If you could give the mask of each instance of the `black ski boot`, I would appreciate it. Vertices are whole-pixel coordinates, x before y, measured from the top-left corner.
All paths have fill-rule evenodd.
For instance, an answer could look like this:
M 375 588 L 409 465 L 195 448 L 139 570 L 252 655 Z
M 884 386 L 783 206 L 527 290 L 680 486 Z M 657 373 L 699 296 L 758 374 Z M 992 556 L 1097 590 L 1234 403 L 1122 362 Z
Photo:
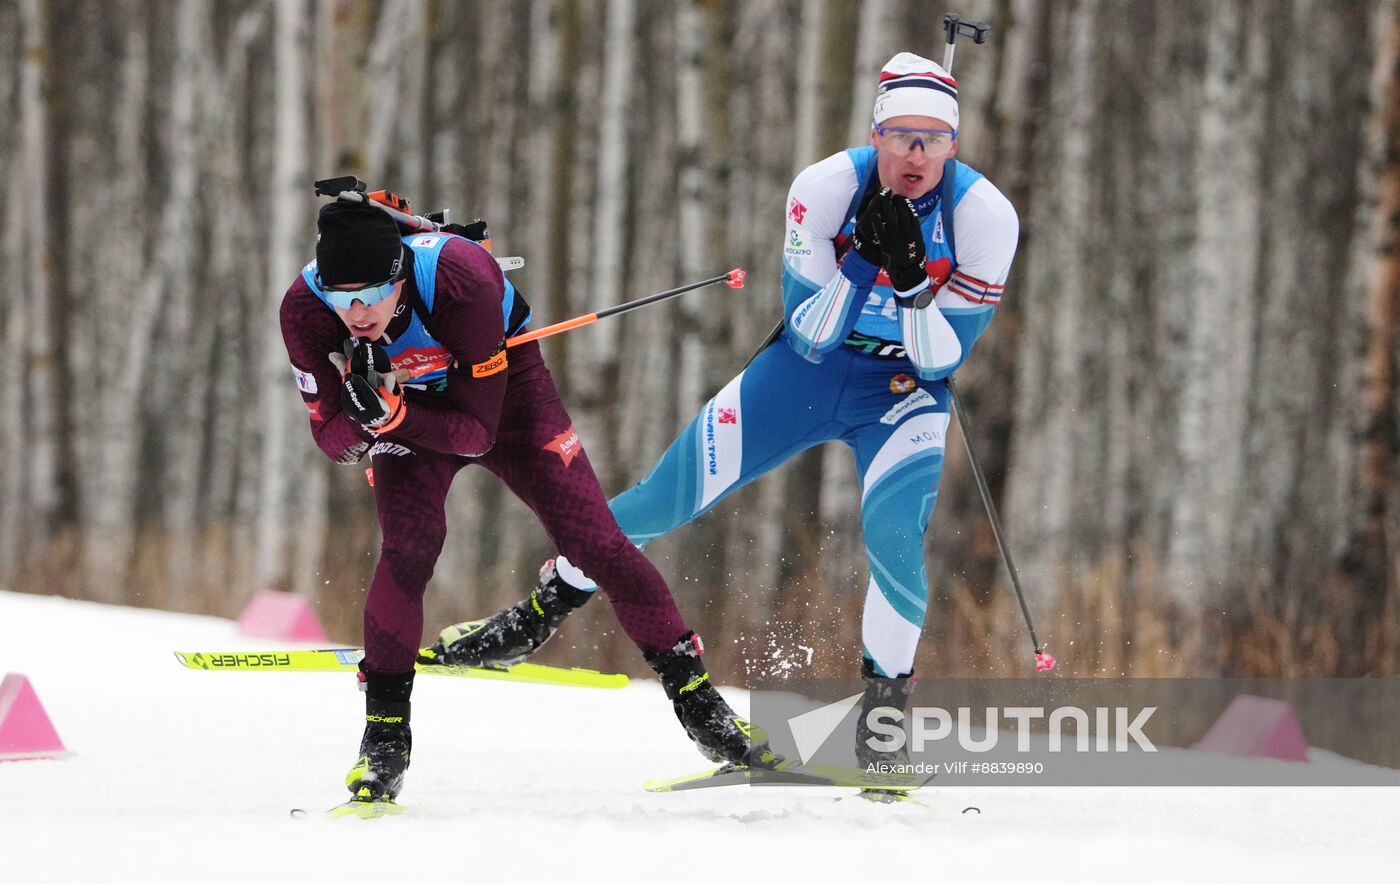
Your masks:
M 355 801 L 368 803 L 387 801 L 392 802 L 401 790 L 404 774 L 409 764 L 412 741 L 410 726 L 410 697 L 414 673 L 390 675 L 361 671 L 361 687 L 366 693 L 366 724 L 359 751 L 359 758 L 347 775 L 345 782 Z
M 553 559 L 541 568 L 538 584 L 528 598 L 485 619 L 454 624 L 442 630 L 437 640 L 419 656 L 419 663 L 429 665 L 510 667 L 524 660 L 541 647 L 554 633 L 568 615 L 588 601 L 596 593 L 574 588 L 559 575 Z
M 911 685 L 911 672 L 894 677 L 886 677 L 876 674 L 872 661 L 865 659 L 862 664 L 862 677 L 865 687 L 856 730 L 856 755 L 859 768 L 868 775 L 876 777 L 888 776 L 898 783 L 910 779 L 906 766 L 910 764 L 907 729 L 905 741 L 896 749 L 883 750 L 872 747 L 868 741 L 873 737 L 878 745 L 887 743 L 890 738 L 871 729 L 867 723 L 869 714 L 875 710 L 881 710 L 876 717 L 889 722 L 897 722 L 904 729 Z M 907 798 L 907 791 L 862 789 L 862 797 L 887 803 Z
M 770 750 L 762 733 L 755 733 L 749 722 L 736 714 L 713 685 L 700 657 L 704 647 L 698 635 L 692 632 L 685 636 L 669 651 L 646 654 L 647 662 L 657 673 L 678 719 L 703 756 L 711 761 L 733 765 L 757 767 L 772 767 L 782 760 Z

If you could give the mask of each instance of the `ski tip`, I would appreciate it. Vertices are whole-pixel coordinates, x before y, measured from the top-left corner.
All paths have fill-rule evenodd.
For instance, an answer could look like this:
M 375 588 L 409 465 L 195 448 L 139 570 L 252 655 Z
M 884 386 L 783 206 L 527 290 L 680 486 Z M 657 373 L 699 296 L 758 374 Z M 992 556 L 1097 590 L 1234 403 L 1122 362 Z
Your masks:
M 592 686 L 603 689 L 617 689 L 625 687 L 630 684 L 630 679 L 627 675 L 618 673 L 594 673 L 590 669 Z
M 677 777 L 661 780 L 649 780 L 643 784 L 643 790 L 654 793 L 666 793 L 713 787 L 730 786 L 748 782 L 751 774 L 746 768 L 723 765 L 723 766 Z
M 907 791 L 875 789 L 866 788 L 859 791 L 857 796 L 871 802 L 882 804 L 893 804 L 903 802 L 912 802 L 913 798 Z
M 353 799 L 332 808 L 326 813 L 332 818 L 355 817 L 362 819 L 377 819 L 387 816 L 400 815 L 405 813 L 407 809 L 391 800 L 366 801 Z
M 664 793 L 678 791 L 684 788 L 696 788 L 698 784 L 706 780 L 711 780 L 719 774 L 721 770 L 708 770 L 700 772 L 667 779 L 655 779 L 646 781 L 642 786 L 645 791 L 653 793 Z

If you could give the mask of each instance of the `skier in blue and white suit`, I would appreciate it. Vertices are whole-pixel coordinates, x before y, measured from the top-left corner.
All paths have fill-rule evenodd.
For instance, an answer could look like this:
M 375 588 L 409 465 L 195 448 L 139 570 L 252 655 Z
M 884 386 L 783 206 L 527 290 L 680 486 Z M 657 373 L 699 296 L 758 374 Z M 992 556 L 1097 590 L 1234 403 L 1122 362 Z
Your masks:
M 789 192 L 783 278 L 786 347 L 769 347 L 716 400 L 740 393 L 743 417 L 760 425 L 744 427 L 742 482 L 811 444 L 838 438 L 853 449 L 860 477 L 862 527 L 870 571 L 862 628 L 867 672 L 890 677 L 911 673 L 927 600 L 922 538 L 936 499 L 949 417 L 947 378 L 961 365 L 992 318 L 1015 253 L 1019 227 L 1014 207 L 988 179 L 955 159 L 959 121 L 955 83 L 938 64 L 903 52 L 883 68 L 869 147 L 846 150 L 800 172 Z M 630 492 L 611 503 L 619 514 Z M 630 518 L 623 530 L 633 536 Z
M 949 418 L 947 379 L 965 361 L 994 314 L 1016 250 L 1019 220 L 1009 201 L 982 174 L 955 160 L 959 119 L 956 84 L 939 64 L 909 53 L 900 53 L 882 69 L 869 146 L 844 151 L 803 169 L 791 186 L 787 206 L 782 285 L 785 321 L 780 337 L 717 394 L 675 440 L 647 479 L 610 501 L 611 509 L 630 540 L 642 545 L 706 512 L 730 493 L 811 446 L 837 439 L 853 448 L 861 481 L 861 520 L 870 573 L 863 619 L 864 674 L 889 682 L 911 673 L 927 602 L 922 539 L 936 500 Z M 586 587 L 590 581 L 560 557 L 541 577 Z M 519 605 L 495 617 L 528 615 Z M 535 630 L 541 642 L 552 630 Z

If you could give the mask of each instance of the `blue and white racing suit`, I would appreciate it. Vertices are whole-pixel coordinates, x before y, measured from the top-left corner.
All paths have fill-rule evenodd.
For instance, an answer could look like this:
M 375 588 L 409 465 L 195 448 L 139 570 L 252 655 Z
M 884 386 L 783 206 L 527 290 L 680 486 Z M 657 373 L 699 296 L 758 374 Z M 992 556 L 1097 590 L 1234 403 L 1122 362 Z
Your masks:
M 914 204 L 922 223 L 935 306 L 922 310 L 897 307 L 885 273 L 846 248 L 862 193 L 876 186 L 874 147 L 846 150 L 804 169 L 789 191 L 782 284 L 785 319 L 781 342 L 766 348 L 713 398 L 674 441 L 648 477 L 609 503 L 620 525 L 632 542 L 644 544 L 700 515 L 735 490 L 811 446 L 838 439 L 853 449 L 861 482 L 861 523 L 870 572 L 862 628 L 864 653 L 878 675 L 910 674 L 928 598 L 922 538 L 935 504 L 949 418 L 947 379 L 962 362 L 993 316 L 1015 252 L 1019 225 L 1013 206 L 987 179 L 960 162 L 948 160 L 940 186 Z M 575 569 L 563 562 L 560 571 L 567 579 Z M 945 220 L 950 218 L 954 236 L 945 237 Z

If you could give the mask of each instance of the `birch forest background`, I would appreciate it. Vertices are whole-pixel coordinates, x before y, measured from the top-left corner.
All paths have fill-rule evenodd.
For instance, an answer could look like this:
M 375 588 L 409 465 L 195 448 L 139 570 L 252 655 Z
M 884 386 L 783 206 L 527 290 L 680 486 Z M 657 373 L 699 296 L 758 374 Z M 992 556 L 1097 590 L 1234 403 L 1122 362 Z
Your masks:
M 0 0 L 0 378 L 0 584 L 11 590 L 234 616 L 260 586 L 308 594 L 333 638 L 353 644 L 379 540 L 364 468 L 330 465 L 312 444 L 277 329 L 275 306 L 314 246 L 313 178 L 350 173 L 462 218 L 487 217 L 500 252 L 528 259 L 511 277 L 534 305 L 537 326 L 740 266 L 750 270 L 745 290 L 712 289 L 549 340 L 545 353 L 608 493 L 641 479 L 685 421 L 739 369 L 776 319 L 785 190 L 802 166 L 866 139 L 878 67 L 900 49 L 941 59 L 945 10 L 992 23 L 990 43 L 959 45 L 964 160 L 988 175 L 1020 209 L 1023 241 L 999 316 L 958 378 L 1040 633 L 1067 674 L 1400 675 L 1400 400 L 1396 390 L 1400 228 L 1400 0 L 960 0 L 957 6 L 907 0 L 555 0 L 479 3 L 444 0 Z M 710 666 L 727 683 L 801 664 L 820 674 L 854 674 L 865 580 L 852 457 L 831 445 L 805 455 L 649 549 L 711 647 Z M 926 546 L 932 597 L 918 674 L 1028 673 L 1031 650 L 955 428 Z M 452 491 L 449 541 L 428 592 L 430 630 L 523 597 L 550 548 L 530 513 L 483 471 L 466 470 Z M 574 618 L 545 658 L 646 672 L 603 603 Z

